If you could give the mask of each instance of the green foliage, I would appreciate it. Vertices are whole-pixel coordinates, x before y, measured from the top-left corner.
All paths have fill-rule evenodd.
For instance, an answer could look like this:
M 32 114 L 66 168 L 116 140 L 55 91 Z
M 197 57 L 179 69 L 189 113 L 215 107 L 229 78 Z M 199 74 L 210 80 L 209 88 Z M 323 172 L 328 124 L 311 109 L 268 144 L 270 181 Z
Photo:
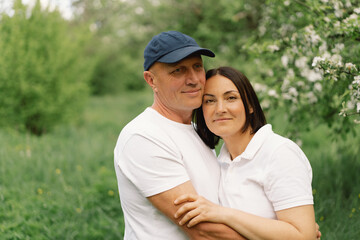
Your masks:
M 11 130 L 0 130 L 0 221 L 0 240 L 21 239 L 123 239 L 124 223 L 117 188 L 115 173 L 113 166 L 113 150 L 119 132 L 124 125 L 153 102 L 151 89 L 145 92 L 129 92 L 116 96 L 95 97 L 91 98 L 79 125 L 59 125 L 50 133 L 39 137 Z M 343 239 L 357 239 L 359 233 L 360 215 L 360 178 L 358 171 L 360 166 L 359 157 L 359 139 L 350 137 L 346 141 L 333 142 L 327 137 L 331 129 L 324 125 L 314 127 L 303 136 L 303 149 L 310 161 L 313 169 L 313 183 L 316 218 L 323 235 L 322 239 L 332 240 Z M 274 131 L 283 134 L 284 130 L 281 126 L 289 124 L 280 116 L 273 125 Z
M 108 47 L 98 50 L 103 53 L 93 80 L 95 92 L 103 93 L 134 88 L 133 83 L 140 88 L 145 85 L 141 75 L 143 49 L 152 36 L 162 31 L 173 30 L 181 31 L 195 38 L 199 44 L 213 50 L 217 55 L 206 67 L 216 67 L 220 65 L 229 65 L 239 69 L 246 74 L 256 88 L 264 109 L 268 111 L 279 107 L 283 108 L 288 121 L 292 123 L 287 130 L 294 136 L 310 128 L 303 122 L 325 123 L 332 127 L 334 133 L 345 136 L 355 128 L 360 121 L 360 63 L 358 57 L 360 53 L 359 35 L 360 11 L 358 0 L 300 1 L 286 1 L 266 0 L 244 1 L 216 0 L 203 1 L 197 0 L 164 0 L 150 1 L 140 0 L 118 3 L 110 0 L 92 1 L 77 0 L 76 3 L 86 7 L 82 17 L 96 24 L 99 43 L 106 43 Z
M 145 17 L 139 18 L 135 12 L 136 5 L 118 1 L 78 0 L 73 3 L 75 9 L 81 9 L 82 14 L 77 16 L 73 21 L 80 25 L 85 25 L 89 27 L 95 36 L 90 43 L 94 46 L 90 55 L 98 60 L 91 78 L 92 93 L 96 95 L 114 94 L 129 90 L 136 90 L 143 89 L 146 83 L 143 79 L 142 71 L 143 67 L 143 50 L 146 44 L 144 34 L 146 34 L 146 26 L 143 25 Z M 144 2 L 145 6 L 150 4 Z
M 31 12 L 18 0 L 14 3 L 14 15 L 10 17 L 3 12 L 0 25 L 0 125 L 20 128 L 25 128 L 38 135 L 50 130 L 57 124 L 77 116 L 84 104 L 88 95 L 88 82 L 92 72 L 94 61 L 85 57 L 85 50 L 86 42 L 90 35 L 80 28 L 71 29 L 70 24 L 62 18 L 57 11 L 42 10 L 38 0 Z
M 270 110 L 279 106 L 283 108 L 290 123 L 288 130 L 294 134 L 308 130 L 308 123 L 320 124 L 325 123 L 333 128 L 333 133 L 346 136 L 348 132 L 353 132 L 359 122 L 360 110 L 360 62 L 358 56 L 360 52 L 360 33 L 359 29 L 360 17 L 360 11 L 358 1 L 342 1 L 338 0 L 324 1 L 285 1 L 281 3 L 272 0 L 268 0 L 262 7 L 262 16 L 254 36 L 242 50 L 251 55 L 249 59 L 256 64 L 258 71 L 251 79 L 263 84 L 258 90 L 265 108 Z

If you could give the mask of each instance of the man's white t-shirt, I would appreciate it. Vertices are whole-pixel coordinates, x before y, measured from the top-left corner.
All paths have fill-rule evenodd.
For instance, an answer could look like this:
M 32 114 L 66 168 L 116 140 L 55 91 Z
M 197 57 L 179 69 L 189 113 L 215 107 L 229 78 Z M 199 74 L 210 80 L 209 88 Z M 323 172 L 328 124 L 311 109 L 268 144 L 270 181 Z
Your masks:
M 147 109 L 124 127 L 119 136 L 114 152 L 114 162 L 117 178 L 120 197 L 125 223 L 125 234 L 124 239 L 138 240 L 151 239 L 182 240 L 187 238 L 181 229 L 167 218 L 150 203 L 146 198 L 174 188 L 190 179 L 198 194 L 203 196 L 213 202 L 218 204 L 218 190 L 220 178 L 220 169 L 214 152 L 204 144 L 191 125 L 183 124 L 169 120 L 151 108 Z
M 219 193 L 220 203 L 224 206 L 241 210 L 248 213 L 267 218 L 276 219 L 276 215 L 275 211 L 286 209 L 298 206 L 313 204 L 313 200 L 311 183 L 312 179 L 312 170 L 309 161 L 303 152 L 295 143 L 288 139 L 274 133 L 269 123 L 258 130 L 253 137 L 244 152 L 231 161 L 230 155 L 224 143 L 218 158 L 221 166 L 221 179 Z

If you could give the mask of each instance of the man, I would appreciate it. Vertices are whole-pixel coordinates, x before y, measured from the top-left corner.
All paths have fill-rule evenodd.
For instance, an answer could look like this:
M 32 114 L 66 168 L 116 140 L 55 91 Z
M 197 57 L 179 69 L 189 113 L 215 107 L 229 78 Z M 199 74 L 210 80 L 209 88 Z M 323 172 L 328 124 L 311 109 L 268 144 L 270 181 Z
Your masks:
M 218 204 L 219 167 L 214 152 L 207 147 L 196 133 L 191 124 L 192 111 L 201 106 L 205 79 L 205 72 L 202 61 L 201 55 L 215 57 L 214 53 L 207 49 L 199 47 L 195 40 L 184 34 L 174 31 L 168 31 L 155 36 L 147 45 L 144 52 L 144 79 L 154 91 L 154 103 L 122 129 L 114 151 L 114 161 L 120 196 L 125 222 L 125 239 L 138 239 L 142 240 L 153 239 L 229 239 L 245 239 L 226 225 L 210 223 L 201 223 L 191 228 L 180 226 L 174 216 L 175 212 L 181 206 L 175 206 L 174 201 L 177 197 L 185 193 L 197 193 Z

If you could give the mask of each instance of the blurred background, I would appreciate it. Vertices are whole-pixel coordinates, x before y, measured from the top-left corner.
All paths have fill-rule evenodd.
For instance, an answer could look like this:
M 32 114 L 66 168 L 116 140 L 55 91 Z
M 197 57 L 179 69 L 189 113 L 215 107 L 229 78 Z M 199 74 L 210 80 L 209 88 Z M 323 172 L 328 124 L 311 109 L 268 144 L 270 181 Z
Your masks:
M 324 239 L 359 239 L 360 233 L 360 87 L 360 0 L 309 0 L 299 1 L 255 0 L 251 1 L 237 0 L 71 0 L 0 0 L 0 239 L 122 239 L 124 226 L 113 165 L 113 151 L 117 137 L 123 126 L 152 103 L 152 92 L 143 79 L 143 49 L 153 36 L 163 31 L 176 30 L 192 36 L 203 47 L 209 48 L 216 53 L 215 59 L 203 58 L 206 69 L 224 65 L 232 66 L 245 73 L 255 88 L 268 121 L 276 132 L 290 138 L 303 148 L 313 167 L 313 187 L 316 215 Z

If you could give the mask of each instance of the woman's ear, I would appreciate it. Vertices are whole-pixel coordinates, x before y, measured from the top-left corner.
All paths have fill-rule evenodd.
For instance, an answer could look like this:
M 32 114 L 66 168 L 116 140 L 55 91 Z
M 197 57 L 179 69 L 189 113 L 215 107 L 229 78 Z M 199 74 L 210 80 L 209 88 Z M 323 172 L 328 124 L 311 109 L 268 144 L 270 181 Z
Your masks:
M 155 77 L 153 73 L 149 71 L 144 71 L 144 78 L 148 85 L 152 88 L 154 92 L 157 92 Z
M 254 111 L 252 106 L 250 104 L 249 106 L 249 112 L 251 115 Z

